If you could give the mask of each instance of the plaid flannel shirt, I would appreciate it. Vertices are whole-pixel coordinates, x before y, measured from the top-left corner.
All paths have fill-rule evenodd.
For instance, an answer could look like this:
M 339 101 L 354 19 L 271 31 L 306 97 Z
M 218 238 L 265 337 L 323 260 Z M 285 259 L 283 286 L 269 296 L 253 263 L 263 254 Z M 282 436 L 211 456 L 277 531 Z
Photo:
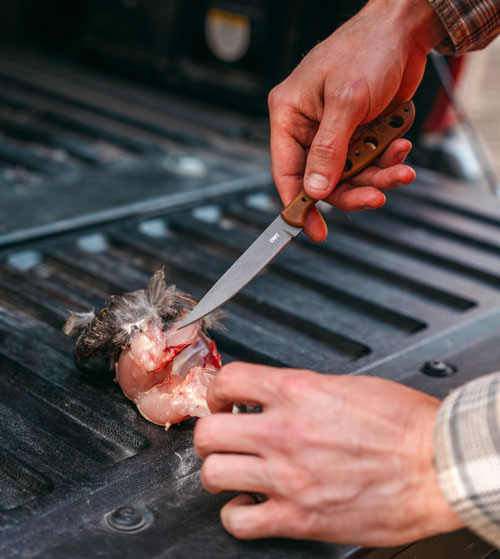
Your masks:
M 500 373 L 495 373 L 475 380 L 454 391 L 442 403 L 435 423 L 435 460 L 440 487 L 455 512 L 469 528 L 496 547 L 500 549 Z M 483 48 L 500 33 L 500 0 L 428 0 L 443 24 L 448 36 L 438 47 L 439 52 L 459 55 L 471 50 Z
M 495 373 L 477 379 L 464 385 L 450 394 L 443 402 L 438 413 L 435 426 L 435 461 L 440 486 L 446 498 L 455 512 L 471 530 L 496 547 L 500 549 L 500 373 Z
M 500 0 L 428 0 L 443 24 L 449 36 L 436 49 L 443 53 L 459 55 L 471 50 L 483 48 L 493 40 L 500 32 Z

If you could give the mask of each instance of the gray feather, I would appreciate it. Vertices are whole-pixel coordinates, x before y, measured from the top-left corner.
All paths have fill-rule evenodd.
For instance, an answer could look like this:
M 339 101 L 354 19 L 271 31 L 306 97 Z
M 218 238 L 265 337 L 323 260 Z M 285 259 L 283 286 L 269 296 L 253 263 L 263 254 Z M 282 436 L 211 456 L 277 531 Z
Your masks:
M 70 336 L 78 335 L 74 354 L 77 362 L 86 362 L 99 353 L 110 360 L 110 367 L 114 364 L 122 349 L 128 346 L 134 333 L 150 323 L 155 323 L 164 330 L 168 330 L 178 320 L 189 313 L 196 304 L 196 299 L 176 289 L 174 285 L 166 286 L 163 267 L 153 275 L 146 288 L 119 296 L 111 296 L 104 308 L 97 312 L 79 313 L 71 311 L 63 327 L 63 332 Z M 202 319 L 202 329 L 220 327 L 221 312 L 216 312 Z

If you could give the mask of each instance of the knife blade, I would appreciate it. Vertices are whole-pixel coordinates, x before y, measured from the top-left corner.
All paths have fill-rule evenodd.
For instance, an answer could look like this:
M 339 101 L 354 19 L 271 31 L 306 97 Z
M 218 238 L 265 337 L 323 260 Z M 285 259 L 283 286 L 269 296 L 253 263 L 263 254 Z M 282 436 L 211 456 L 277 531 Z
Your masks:
M 197 304 L 180 325 L 179 330 L 201 319 L 227 302 L 249 283 L 290 241 L 302 232 L 308 212 L 317 201 L 302 191 L 296 197 L 273 221 L 265 230 L 219 279 Z M 339 180 L 340 183 L 357 174 L 383 153 L 390 143 L 408 130 L 413 122 L 415 114 L 413 102 L 409 101 L 398 106 L 389 108 L 373 121 L 363 126 L 362 134 L 349 145 L 345 168 Z

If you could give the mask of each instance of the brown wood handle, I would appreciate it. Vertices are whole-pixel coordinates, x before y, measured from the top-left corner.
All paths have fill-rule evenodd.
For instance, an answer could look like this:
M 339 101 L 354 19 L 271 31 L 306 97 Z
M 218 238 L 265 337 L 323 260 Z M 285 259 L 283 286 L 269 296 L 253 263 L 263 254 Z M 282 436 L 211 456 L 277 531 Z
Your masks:
M 338 182 L 342 182 L 359 173 L 384 152 L 391 142 L 404 134 L 412 125 L 415 115 L 415 107 L 411 100 L 400 105 L 386 109 L 381 115 L 369 123 L 358 128 L 361 133 L 349 146 L 344 170 Z M 306 217 L 312 206 L 318 201 L 309 197 L 303 189 L 296 197 L 281 213 L 282 218 L 290 225 L 297 227 L 304 227 Z

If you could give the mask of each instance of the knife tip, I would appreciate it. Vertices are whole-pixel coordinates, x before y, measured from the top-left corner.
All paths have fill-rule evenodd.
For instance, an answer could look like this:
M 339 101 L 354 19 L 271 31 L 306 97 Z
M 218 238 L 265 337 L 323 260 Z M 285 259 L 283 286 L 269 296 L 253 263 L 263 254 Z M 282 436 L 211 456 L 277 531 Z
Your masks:
M 192 318 L 190 313 L 181 323 L 177 328 L 177 332 L 178 331 L 189 326 L 198 320 L 200 319 L 196 318 Z

